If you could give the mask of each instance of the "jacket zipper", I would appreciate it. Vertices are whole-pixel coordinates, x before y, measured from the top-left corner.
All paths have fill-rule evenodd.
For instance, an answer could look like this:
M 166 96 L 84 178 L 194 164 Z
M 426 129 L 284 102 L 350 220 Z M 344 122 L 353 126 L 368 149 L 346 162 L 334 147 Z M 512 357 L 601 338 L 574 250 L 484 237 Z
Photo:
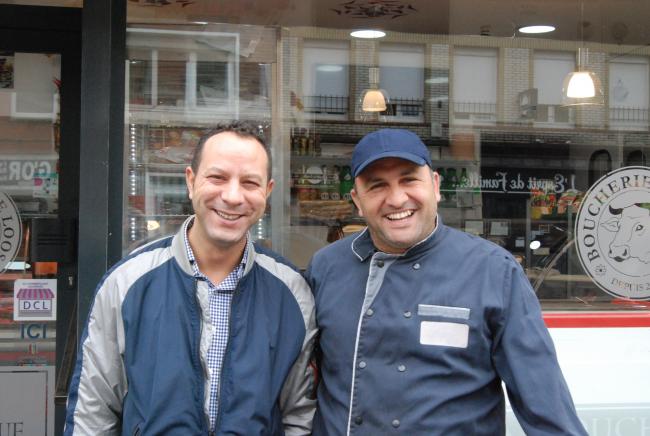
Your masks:
M 199 334 L 197 342 L 196 340 L 197 348 L 198 361 L 198 366 L 200 370 L 201 378 L 201 382 L 205 387 L 205 380 L 207 376 L 206 370 L 202 363 L 201 348 L 201 339 L 203 331 L 203 320 L 202 322 L 203 315 L 202 311 L 197 295 L 199 283 L 199 280 L 195 278 L 193 283 L 195 284 L 193 292 L 195 304 L 197 309 L 197 312 L 201 312 L 199 316 L 198 322 L 199 326 Z M 204 418 L 203 420 L 208 431 L 209 436 L 214 436 L 214 434 L 210 428 L 210 424 L 209 417 L 205 413 L 204 409 L 205 395 L 204 391 L 204 396 L 201 400 L 201 405 L 200 412 Z
M 221 392 L 224 379 L 225 372 L 225 368 L 224 364 L 226 360 L 230 348 L 231 340 L 231 336 L 233 317 L 233 308 L 235 299 L 239 294 L 239 283 L 233 293 L 232 298 L 230 302 L 230 307 L 228 323 L 228 338 L 222 359 L 221 366 L 220 378 L 218 387 L 217 398 L 218 409 L 217 412 L 217 417 L 215 423 L 215 427 L 214 431 L 212 431 L 210 436 L 213 436 L 216 432 L 220 425 L 222 414 Z

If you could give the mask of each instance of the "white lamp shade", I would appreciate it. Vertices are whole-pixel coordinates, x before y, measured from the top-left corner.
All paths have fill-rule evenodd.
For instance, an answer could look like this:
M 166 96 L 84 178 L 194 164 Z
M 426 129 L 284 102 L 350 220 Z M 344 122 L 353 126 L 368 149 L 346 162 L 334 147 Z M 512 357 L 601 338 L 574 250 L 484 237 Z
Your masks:
M 594 82 L 589 72 L 583 71 L 578 71 L 570 74 L 566 92 L 567 97 L 572 98 L 590 98 L 595 96 L 596 94 Z
M 567 106 L 576 105 L 600 105 L 604 104 L 604 95 L 601 83 L 596 74 L 590 71 L 586 71 L 582 70 L 569 73 L 565 78 L 563 84 L 563 105 Z
M 369 112 L 381 112 L 387 109 L 386 103 L 387 97 L 384 91 L 379 89 L 367 89 L 364 94 L 362 98 L 362 110 Z

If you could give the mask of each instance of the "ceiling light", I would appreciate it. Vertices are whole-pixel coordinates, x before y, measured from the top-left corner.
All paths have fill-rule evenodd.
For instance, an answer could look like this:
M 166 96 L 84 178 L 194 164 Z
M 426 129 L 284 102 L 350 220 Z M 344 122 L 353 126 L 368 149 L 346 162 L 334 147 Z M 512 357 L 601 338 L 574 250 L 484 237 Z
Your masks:
M 530 25 L 528 26 L 523 26 L 518 29 L 520 33 L 533 34 L 538 34 L 547 33 L 551 32 L 555 30 L 555 27 L 550 25 Z
M 530 246 L 529 244 L 531 250 L 536 250 L 540 248 L 541 246 L 541 242 L 537 240 L 534 240 L 530 242 Z
M 367 39 L 372 39 L 381 38 L 387 35 L 386 34 L 386 33 L 382 31 L 378 30 L 359 30 L 349 33 L 353 37 Z
M 429 78 L 425 80 L 425 83 L 429 85 L 441 84 L 445 84 L 448 83 L 448 78 L 446 77 L 432 77 L 434 78 Z
M 317 71 L 326 72 L 339 72 L 343 70 L 343 65 L 338 65 L 324 64 L 322 65 L 318 65 L 316 68 Z

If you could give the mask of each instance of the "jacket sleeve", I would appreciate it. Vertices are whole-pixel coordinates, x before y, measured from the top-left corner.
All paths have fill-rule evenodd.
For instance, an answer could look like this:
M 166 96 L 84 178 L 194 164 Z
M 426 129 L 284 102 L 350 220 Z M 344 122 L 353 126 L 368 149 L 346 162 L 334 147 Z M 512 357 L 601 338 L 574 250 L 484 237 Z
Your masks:
M 512 262 L 506 270 L 504 288 L 504 309 L 496 323 L 492 357 L 495 368 L 501 378 L 505 383 L 508 396 L 516 417 L 527 435 L 588 435 L 578 417 L 568 388 L 558 363 L 552 340 L 542 318 L 540 305 L 528 280 L 519 266 Z
M 303 301 L 299 301 L 305 322 L 306 331 L 301 351 L 285 381 L 280 397 L 280 408 L 282 412 L 285 436 L 311 435 L 312 423 L 316 408 L 316 401 L 314 397 L 315 372 L 312 362 L 312 356 L 317 333 L 313 296 L 307 287 L 307 293 L 301 293 Z
M 71 381 L 68 399 L 64 434 L 68 436 L 77 435 L 120 435 L 121 429 L 122 403 L 127 390 L 127 382 L 122 357 L 124 333 L 121 312 L 121 298 L 118 285 L 112 277 L 109 277 L 98 287 L 77 354 L 76 367 Z

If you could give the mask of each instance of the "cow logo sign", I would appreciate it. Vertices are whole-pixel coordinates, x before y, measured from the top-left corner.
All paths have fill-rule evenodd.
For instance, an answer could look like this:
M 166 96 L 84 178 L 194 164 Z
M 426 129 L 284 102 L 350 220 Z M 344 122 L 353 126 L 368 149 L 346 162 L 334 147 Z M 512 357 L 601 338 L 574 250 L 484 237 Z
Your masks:
M 18 210 L 11 197 L 0 191 L 0 273 L 4 272 L 7 267 L 14 259 L 19 249 L 22 238 L 22 226 Z
M 650 167 L 633 166 L 621 168 L 606 175 L 593 185 L 585 195 L 577 216 L 575 227 L 576 245 L 580 260 L 586 272 L 601 289 L 615 297 L 632 300 L 650 300 Z

